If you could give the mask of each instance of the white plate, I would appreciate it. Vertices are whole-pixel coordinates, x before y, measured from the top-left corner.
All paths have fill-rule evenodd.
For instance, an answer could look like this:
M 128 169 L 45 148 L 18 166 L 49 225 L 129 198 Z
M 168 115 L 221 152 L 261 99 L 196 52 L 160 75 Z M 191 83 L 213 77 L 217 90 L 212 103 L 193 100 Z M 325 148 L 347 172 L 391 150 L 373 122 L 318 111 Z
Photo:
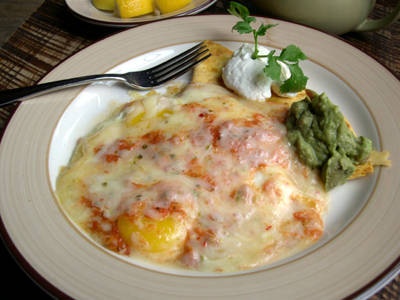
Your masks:
M 166 19 L 179 16 L 194 15 L 206 9 L 215 3 L 217 0 L 194 0 L 188 5 L 181 9 L 170 13 L 159 15 L 155 15 L 149 14 L 147 15 L 124 19 L 120 18 L 113 13 L 96 9 L 90 0 L 65 0 L 67 7 L 78 17 L 89 23 L 113 27 L 130 27 L 145 23 Z
M 99 120 L 96 114 L 84 121 L 78 116 L 88 116 L 87 112 L 104 109 L 104 101 L 112 100 L 115 92 L 124 99 L 125 89 L 112 86 L 112 94 L 102 85 L 67 90 L 25 102 L 17 110 L 7 128 L 0 146 L 0 212 L 5 229 L 16 248 L 49 285 L 74 298 L 85 299 L 120 299 L 129 297 L 175 299 L 207 298 L 235 299 L 264 298 L 279 299 L 340 299 L 350 295 L 368 295 L 396 274 L 400 251 L 400 223 L 398 219 L 400 204 L 396 195 L 399 190 L 399 158 L 400 124 L 399 81 L 388 71 L 368 56 L 336 38 L 308 28 L 281 21 L 264 19 L 265 23 L 279 23 L 261 42 L 278 49 L 293 43 L 301 47 L 311 60 L 303 65 L 310 80 L 309 87 L 319 92 L 325 91 L 332 100 L 339 105 L 359 134 L 369 136 L 377 147 L 391 152 L 392 168 L 378 169 L 373 176 L 347 184 L 333 191 L 331 208 L 327 221 L 327 233 L 318 247 L 284 263 L 247 273 L 215 276 L 172 274 L 168 271 L 135 266 L 96 246 L 72 226 L 59 207 L 52 191 L 52 185 L 58 166 L 64 164 L 71 150 L 71 143 L 86 130 L 83 126 Z M 195 16 L 166 20 L 131 29 L 108 38 L 83 50 L 54 69 L 43 81 L 54 80 L 72 76 L 145 67 L 175 53 L 199 40 L 212 39 L 233 47 L 238 45 L 235 41 L 251 41 L 251 37 L 232 33 L 230 28 L 237 20 L 230 16 Z M 130 53 L 120 53 L 120 47 L 133 49 Z M 52 144 L 52 137 L 61 142 Z

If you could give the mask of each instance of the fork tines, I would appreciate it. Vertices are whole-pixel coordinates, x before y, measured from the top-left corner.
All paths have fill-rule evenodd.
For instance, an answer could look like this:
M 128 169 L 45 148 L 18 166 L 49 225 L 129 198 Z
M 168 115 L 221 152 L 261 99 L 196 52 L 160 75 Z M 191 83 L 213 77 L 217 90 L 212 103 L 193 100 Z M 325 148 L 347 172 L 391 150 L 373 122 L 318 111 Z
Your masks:
M 207 47 L 203 42 L 201 42 L 193 47 L 170 59 L 159 65 L 147 70 L 148 74 L 147 75 L 150 80 L 152 85 L 157 86 L 176 78 L 182 75 L 199 63 L 211 56 Z

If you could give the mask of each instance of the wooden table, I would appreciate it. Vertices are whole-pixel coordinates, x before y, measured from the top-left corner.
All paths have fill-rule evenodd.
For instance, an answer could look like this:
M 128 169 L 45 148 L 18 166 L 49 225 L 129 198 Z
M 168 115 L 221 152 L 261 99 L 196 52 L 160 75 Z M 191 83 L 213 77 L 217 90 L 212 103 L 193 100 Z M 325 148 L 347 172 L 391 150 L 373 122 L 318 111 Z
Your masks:
M 68 9 L 63 0 L 46 0 L 43 4 L 23 25 L 19 27 L 9 40 L 0 50 L 0 90 L 31 85 L 38 81 L 61 62 L 80 50 L 103 38 L 118 32 L 124 29 L 104 27 L 88 24 L 76 18 Z M 46 299 L 49 295 L 42 290 L 50 288 L 16 251 L 7 239 L 4 228 L 0 226 L 9 248 L 13 254 L 9 254 L 6 247 L 1 246 L 1 258 L 2 272 L 6 277 L 2 284 L 2 293 L 11 295 L 15 298 L 28 295 L 32 298 Z M 400 22 L 396 22 L 385 29 L 376 32 L 362 33 L 352 33 L 341 36 L 340 38 L 374 58 L 392 72 L 400 80 Z M 370 299 L 400 299 L 400 276 L 397 276 L 375 295 Z M 377 6 L 372 15 L 373 18 L 383 16 L 396 4 L 396 0 L 377 0 Z M 10 105 L 0 109 L 0 137 L 8 122 L 18 105 Z M 221 0 L 200 14 L 223 14 L 228 1 Z M 16 258 L 19 264 L 28 271 L 29 277 L 18 267 L 12 258 Z M 260 14 L 255 8 L 246 4 L 254 15 Z M 39 288 L 30 278 L 40 281 L 43 289 Z

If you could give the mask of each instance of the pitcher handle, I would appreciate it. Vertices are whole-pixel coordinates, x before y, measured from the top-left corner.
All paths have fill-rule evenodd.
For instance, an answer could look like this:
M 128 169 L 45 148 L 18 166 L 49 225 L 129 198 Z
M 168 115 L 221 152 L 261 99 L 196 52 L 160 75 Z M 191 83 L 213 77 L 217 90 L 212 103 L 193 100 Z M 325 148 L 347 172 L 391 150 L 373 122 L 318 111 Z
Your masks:
M 397 5 L 393 10 L 392 12 L 382 18 L 378 19 L 374 19 L 368 18 L 366 19 L 353 30 L 354 31 L 371 31 L 380 29 L 387 26 L 396 21 L 400 18 L 400 0 Z

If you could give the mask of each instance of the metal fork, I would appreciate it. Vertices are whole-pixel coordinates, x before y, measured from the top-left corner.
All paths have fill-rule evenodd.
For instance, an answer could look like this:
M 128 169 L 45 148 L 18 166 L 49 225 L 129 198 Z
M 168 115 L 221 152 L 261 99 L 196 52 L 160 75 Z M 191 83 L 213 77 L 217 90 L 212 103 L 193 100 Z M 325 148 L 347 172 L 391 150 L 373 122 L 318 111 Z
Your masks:
M 202 42 L 193 47 L 162 63 L 154 67 L 145 70 L 125 73 L 123 74 L 106 74 L 90 75 L 61 80 L 40 84 L 32 86 L 13 89 L 0 91 L 0 107 L 16 102 L 25 100 L 37 95 L 69 87 L 86 84 L 100 80 L 113 80 L 120 81 L 135 89 L 146 90 L 157 87 L 184 74 L 197 64 L 211 56 L 208 49 Z

